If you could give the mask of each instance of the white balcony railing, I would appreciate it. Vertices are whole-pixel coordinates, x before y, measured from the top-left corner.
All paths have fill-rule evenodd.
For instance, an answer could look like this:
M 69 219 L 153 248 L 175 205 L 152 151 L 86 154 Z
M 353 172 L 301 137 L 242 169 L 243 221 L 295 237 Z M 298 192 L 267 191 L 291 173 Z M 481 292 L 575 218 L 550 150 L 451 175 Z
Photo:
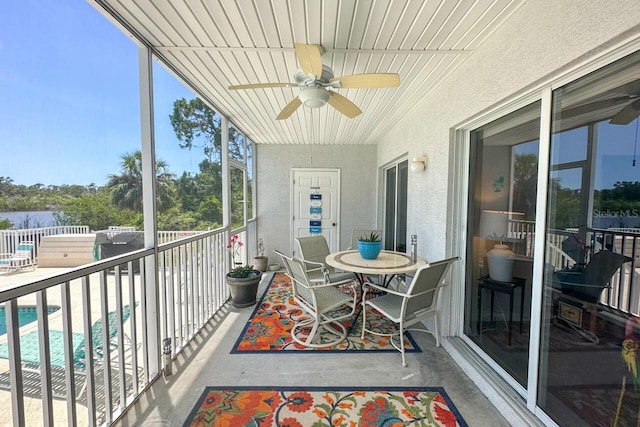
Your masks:
M 615 273 L 608 286 L 602 294 L 600 303 L 627 314 L 640 315 L 640 229 L 623 228 L 595 229 L 591 228 L 586 231 L 585 247 L 585 253 L 588 258 L 590 253 L 594 253 L 604 248 L 628 256 L 632 260 L 624 264 L 622 268 Z M 566 230 L 552 230 L 547 233 L 547 238 L 545 262 L 553 265 L 556 270 L 571 267 L 579 261 L 575 259 L 563 249 L 563 243 L 569 238 L 578 233 L 578 229 L 568 229 Z M 535 225 L 534 221 L 509 221 L 509 237 L 515 242 L 521 242 L 524 249 L 524 255 L 532 257 L 534 252 Z
M 225 281 L 228 258 L 226 247 L 230 234 L 226 228 L 187 236 L 179 240 L 158 245 L 157 249 L 143 249 L 69 270 L 63 273 L 0 291 L 0 303 L 6 308 L 7 332 L 0 340 L 0 351 L 3 345 L 7 351 L 6 359 L 0 360 L 0 371 L 8 372 L 8 391 L 0 390 L 0 401 L 8 408 L 0 424 L 27 425 L 35 424 L 53 425 L 53 414 L 67 413 L 68 425 L 99 425 L 112 423 L 161 372 L 161 344 L 164 339 L 171 338 L 171 357 L 175 357 L 225 302 L 229 296 Z M 19 321 L 20 307 L 26 304 L 36 305 L 37 322 L 21 327 Z M 248 234 L 255 235 L 255 224 L 251 223 L 249 227 L 238 231 L 244 240 Z M 32 399 L 41 401 L 41 414 L 33 414 Z M 49 315 L 49 306 L 57 306 L 61 309 Z

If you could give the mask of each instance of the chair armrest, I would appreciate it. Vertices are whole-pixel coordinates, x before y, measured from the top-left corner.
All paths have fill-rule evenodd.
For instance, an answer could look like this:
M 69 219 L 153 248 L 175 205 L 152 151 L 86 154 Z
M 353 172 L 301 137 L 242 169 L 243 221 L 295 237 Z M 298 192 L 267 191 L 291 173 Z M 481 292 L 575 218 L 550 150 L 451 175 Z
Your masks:
M 568 285 L 572 287 L 589 288 L 599 288 L 604 289 L 611 288 L 611 284 L 609 283 L 603 286 L 601 285 L 593 285 L 584 283 L 580 283 L 563 281 L 554 281 L 553 283 L 561 285 Z
M 308 271 L 313 271 L 317 270 L 326 269 L 325 265 L 321 263 L 312 261 L 304 260 L 302 260 L 305 265 L 306 266 Z
M 318 271 L 322 272 L 324 279 L 325 282 L 329 282 L 329 272 L 325 265 L 321 263 L 312 261 L 302 260 L 305 265 L 306 270 L 309 272 L 313 272 Z M 316 282 L 318 281 L 314 281 L 312 282 Z
M 315 289 L 317 288 L 332 287 L 336 287 L 350 283 L 350 282 L 338 282 L 334 283 L 328 282 L 323 283 L 317 282 L 312 282 L 310 287 Z M 355 283 L 351 282 L 350 287 L 355 288 Z
M 388 288 L 369 282 L 365 282 L 364 293 L 366 293 L 366 287 L 368 287 L 391 294 L 403 297 L 408 297 L 411 295 Z

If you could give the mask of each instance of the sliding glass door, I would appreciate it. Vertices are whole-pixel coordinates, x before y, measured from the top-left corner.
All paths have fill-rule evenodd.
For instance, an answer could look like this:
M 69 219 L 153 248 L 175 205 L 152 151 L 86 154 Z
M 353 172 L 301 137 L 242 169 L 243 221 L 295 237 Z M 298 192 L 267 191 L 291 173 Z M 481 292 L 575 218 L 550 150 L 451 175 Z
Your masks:
M 385 187 L 384 232 L 384 249 L 405 252 L 407 251 L 406 239 L 407 237 L 407 193 L 408 171 L 408 160 L 404 160 L 384 170 Z
M 470 131 L 469 184 L 464 323 L 464 334 L 493 368 L 527 399 L 558 425 L 640 425 L 640 375 L 638 371 L 640 343 L 640 162 L 638 148 L 640 138 L 640 51 L 551 91 L 549 116 L 543 117 L 542 101 L 533 102 Z M 545 183 L 546 193 L 538 197 L 538 183 Z M 540 129 L 549 129 L 549 135 L 540 135 Z
M 550 149 L 545 259 L 548 272 L 544 275 L 540 364 L 538 388 L 538 405 L 560 425 L 640 425 L 640 378 L 637 372 L 637 351 L 640 347 L 640 163 L 636 162 L 640 108 L 640 54 L 635 54 L 554 91 Z
M 470 193 L 469 231 L 473 244 L 469 246 L 467 255 L 469 269 L 466 288 L 465 325 L 465 333 L 511 377 L 523 386 L 527 384 L 530 323 L 530 308 L 532 285 L 534 236 L 532 232 L 536 211 L 538 163 L 540 116 L 540 102 L 535 102 L 471 132 L 471 180 L 473 187 Z M 499 257 L 500 252 L 506 255 L 505 261 Z

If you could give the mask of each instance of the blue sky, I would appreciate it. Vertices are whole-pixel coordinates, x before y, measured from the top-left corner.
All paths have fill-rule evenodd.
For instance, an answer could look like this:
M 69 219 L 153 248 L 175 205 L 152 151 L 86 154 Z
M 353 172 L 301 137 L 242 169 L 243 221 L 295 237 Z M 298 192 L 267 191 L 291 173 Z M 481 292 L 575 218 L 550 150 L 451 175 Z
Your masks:
M 109 174 L 119 174 L 121 154 L 140 149 L 140 126 L 137 45 L 84 0 L 6 0 L 0 3 L 0 176 L 9 177 L 17 184 L 30 185 L 40 183 L 47 185 L 78 184 L 105 184 Z M 203 156 L 200 150 L 190 152 L 179 148 L 168 119 L 174 100 L 183 97 L 190 99 L 195 96 L 157 64 L 154 68 L 156 117 L 156 142 L 157 156 L 168 163 L 171 171 L 179 175 L 184 171 L 195 171 Z
M 137 45 L 84 0 L 5 0 L 0 3 L 0 176 L 9 177 L 17 184 L 30 185 L 40 183 L 47 185 L 78 184 L 105 184 L 109 175 L 119 173 L 121 155 L 140 149 L 138 69 Z M 158 158 L 168 163 L 170 171 L 178 175 L 185 171 L 195 171 L 203 156 L 199 148 L 190 152 L 179 148 L 168 119 L 174 101 L 182 97 L 190 99 L 195 95 L 157 64 L 154 69 L 155 90 L 156 148 Z M 610 188 L 617 180 L 640 181 L 640 157 L 635 167 L 631 166 L 634 150 L 640 154 L 640 148 L 636 147 L 636 121 L 626 126 L 604 125 L 600 127 L 600 138 L 608 142 L 598 147 L 598 172 L 596 188 Z M 584 141 L 584 135 L 570 135 L 565 138 L 568 143 L 571 139 Z M 578 184 L 567 181 L 564 185 L 572 187 Z
M 618 181 L 640 181 L 640 129 L 638 129 L 638 118 L 627 125 L 613 125 L 606 122 L 600 123 L 597 128 L 599 144 L 597 148 L 595 186 L 597 190 L 611 188 Z M 583 127 L 555 135 L 552 141 L 552 146 L 556 148 L 551 154 L 553 163 L 566 163 L 584 160 L 586 156 L 587 129 Z M 552 175 L 560 178 L 562 185 L 566 188 L 579 189 L 581 184 L 581 171 L 577 169 L 569 169 Z M 522 144 L 516 147 L 516 154 L 532 153 L 537 154 L 539 147 L 538 140 L 534 143 Z M 633 166 L 634 153 L 636 162 Z

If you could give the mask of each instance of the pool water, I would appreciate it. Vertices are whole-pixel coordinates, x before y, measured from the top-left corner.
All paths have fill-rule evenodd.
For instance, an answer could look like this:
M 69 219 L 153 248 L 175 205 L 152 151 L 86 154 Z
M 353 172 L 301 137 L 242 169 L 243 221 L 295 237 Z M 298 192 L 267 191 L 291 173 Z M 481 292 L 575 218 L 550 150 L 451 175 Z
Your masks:
M 30 323 L 37 320 L 37 315 L 36 306 L 18 306 L 18 322 L 20 327 L 21 327 Z M 4 304 L 0 306 L 0 335 L 4 335 L 7 330 L 7 325 L 5 312 L 5 308 Z M 50 306 L 47 308 L 48 314 L 54 313 L 61 308 L 58 306 Z

